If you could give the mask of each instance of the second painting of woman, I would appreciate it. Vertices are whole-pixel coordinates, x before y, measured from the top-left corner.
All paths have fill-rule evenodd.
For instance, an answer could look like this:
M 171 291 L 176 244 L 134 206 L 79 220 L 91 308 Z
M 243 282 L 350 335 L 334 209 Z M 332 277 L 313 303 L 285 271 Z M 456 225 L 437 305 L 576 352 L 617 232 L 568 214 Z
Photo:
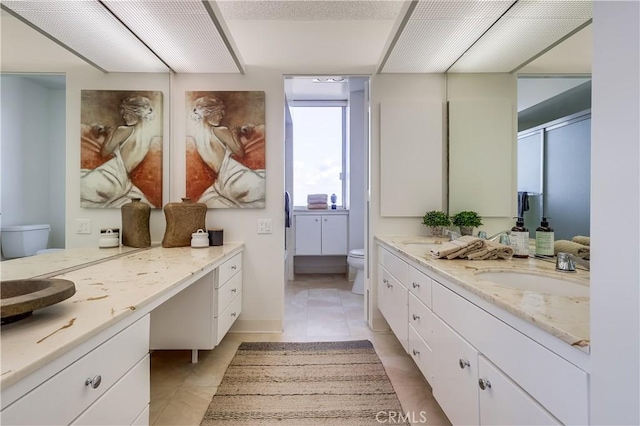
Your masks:
M 265 182 L 265 94 L 261 91 L 249 91 L 245 92 L 231 91 L 216 92 L 195 91 L 186 93 L 187 114 L 186 121 L 186 196 L 192 200 L 204 203 L 211 208 L 264 208 L 266 187 Z

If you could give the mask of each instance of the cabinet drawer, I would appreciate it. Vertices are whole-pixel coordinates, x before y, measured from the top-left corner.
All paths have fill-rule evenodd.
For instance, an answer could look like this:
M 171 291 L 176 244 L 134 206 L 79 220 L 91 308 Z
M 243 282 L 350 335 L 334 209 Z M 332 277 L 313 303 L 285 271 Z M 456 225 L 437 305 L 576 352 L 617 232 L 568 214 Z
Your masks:
M 220 313 L 222 313 L 236 296 L 242 291 L 242 270 L 236 274 L 221 287 L 216 290 L 217 294 L 214 316 L 218 317 Z
M 219 344 L 222 339 L 235 321 L 241 313 L 242 309 L 242 293 L 239 293 L 217 319 L 216 341 L 216 345 Z
M 429 308 L 428 308 L 411 293 L 409 295 L 409 308 L 408 315 L 409 323 L 420 336 L 427 344 L 432 344 L 433 322 L 433 314 Z
M 507 375 L 564 424 L 588 424 L 588 374 L 513 328 L 440 284 L 433 283 L 433 312 L 447 323 L 465 338 Z
M 409 275 L 408 288 L 411 293 L 417 296 L 417 298 L 429 308 L 432 308 L 432 282 L 431 278 L 411 266 L 409 268 Z
M 108 390 L 133 366 L 139 362 L 149 351 L 149 314 L 139 320 L 91 351 L 2 411 L 2 423 L 15 425 L 22 424 L 30 425 L 59 424 L 68 424 Z M 101 376 L 101 384 L 95 389 L 85 384 L 86 379 Z
M 409 270 L 409 265 L 391 252 L 380 246 L 378 246 L 378 260 L 381 265 L 389 272 L 400 282 L 404 284 L 408 282 Z
M 431 385 L 433 382 L 433 357 L 432 350 L 428 344 L 423 340 L 411 325 L 409 329 L 408 343 L 409 347 L 409 354 L 412 358 L 424 376 Z
M 133 423 L 142 411 L 150 402 L 150 358 L 148 354 L 120 380 L 74 421 L 72 425 L 128 425 Z
M 408 323 L 407 319 L 408 311 L 408 292 L 406 288 L 381 265 L 378 265 L 378 305 L 380 310 L 387 322 L 405 350 L 408 350 Z
M 222 264 L 218 268 L 218 279 L 216 283 L 216 288 L 223 286 L 230 278 L 242 269 L 242 253 L 239 253 L 233 257 Z
M 545 409 L 491 363 L 484 356 L 479 356 L 479 378 L 484 381 L 490 383 L 490 387 L 485 384 L 483 389 L 479 386 L 480 416 L 480 425 L 558 425 L 562 424 L 549 413 Z
M 139 415 L 131 425 L 132 426 L 148 426 L 150 417 L 149 416 L 149 406 L 148 404 L 145 408 Z

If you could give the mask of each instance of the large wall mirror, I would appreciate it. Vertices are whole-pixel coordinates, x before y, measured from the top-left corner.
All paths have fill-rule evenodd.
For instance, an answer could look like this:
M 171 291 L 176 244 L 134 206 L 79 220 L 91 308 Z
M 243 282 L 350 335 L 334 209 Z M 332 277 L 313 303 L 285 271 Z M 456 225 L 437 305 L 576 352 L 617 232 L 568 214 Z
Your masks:
M 584 76 L 543 77 L 542 76 L 518 78 L 518 99 L 519 103 L 517 157 L 518 209 L 533 237 L 544 216 L 555 230 L 555 240 L 570 240 L 575 236 L 590 236 L 590 191 L 591 103 L 591 78 Z

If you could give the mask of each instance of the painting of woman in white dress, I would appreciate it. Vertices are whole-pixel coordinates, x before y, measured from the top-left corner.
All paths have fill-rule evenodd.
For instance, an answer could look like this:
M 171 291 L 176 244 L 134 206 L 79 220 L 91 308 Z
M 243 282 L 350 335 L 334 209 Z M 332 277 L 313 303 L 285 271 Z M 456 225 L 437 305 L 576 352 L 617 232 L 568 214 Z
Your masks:
M 162 208 L 162 92 L 122 91 L 97 91 L 83 90 L 81 108 L 81 183 L 80 187 L 81 207 L 94 208 L 118 208 L 136 198 L 156 208 Z
M 265 180 L 265 138 L 264 115 L 264 92 L 186 92 L 187 108 L 186 172 L 187 186 L 187 197 L 205 204 L 211 208 L 264 208 L 266 187 Z

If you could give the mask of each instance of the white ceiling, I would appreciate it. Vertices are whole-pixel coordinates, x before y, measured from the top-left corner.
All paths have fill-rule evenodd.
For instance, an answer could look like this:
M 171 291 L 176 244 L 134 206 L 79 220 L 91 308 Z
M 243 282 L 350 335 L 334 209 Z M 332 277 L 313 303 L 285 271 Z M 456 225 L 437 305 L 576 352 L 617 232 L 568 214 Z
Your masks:
M 205 0 L 104 0 L 105 4 L 155 52 L 169 46 L 168 53 L 157 54 L 177 72 L 241 72 L 250 67 L 277 69 L 292 75 L 337 75 L 372 74 L 377 71 L 405 73 L 422 72 L 509 72 L 521 66 L 579 26 L 590 21 L 591 0 L 419 0 L 415 2 L 355 0 L 324 1 L 320 0 Z M 590 73 L 591 29 L 588 27 L 520 69 L 521 73 Z M 7 19 L 16 19 L 2 13 L 2 38 L 17 39 L 25 32 L 23 23 L 4 25 Z M 68 0 L 35 1 L 31 0 L 3 0 L 3 4 L 16 7 L 69 4 Z M 122 52 L 109 35 L 98 38 L 100 49 L 90 49 L 99 56 L 108 56 L 108 52 Z M 501 27 L 514 27 L 526 30 L 522 40 L 515 35 L 507 37 L 508 45 L 498 31 Z M 71 18 L 74 10 L 66 10 L 67 20 L 51 24 L 52 29 L 61 25 L 77 32 L 77 24 Z M 225 49 L 230 46 L 240 66 L 230 71 L 228 51 L 220 53 L 221 46 Z M 196 19 L 192 9 L 201 9 L 202 5 L 210 7 L 215 19 L 201 15 Z M 223 36 L 210 47 L 205 46 L 217 30 Z M 188 66 L 172 66 L 174 60 L 182 59 Z M 552 26 L 538 34 L 544 20 Z M 72 3 L 99 3 L 95 0 L 76 0 Z M 150 31 L 151 36 L 140 36 L 145 31 Z M 2 42 L 3 48 L 15 44 Z M 533 46 L 531 40 L 544 43 Z M 6 70 L 3 55 L 2 70 Z M 38 16 L 51 17 L 40 12 Z M 222 55 L 225 60 L 216 63 Z

